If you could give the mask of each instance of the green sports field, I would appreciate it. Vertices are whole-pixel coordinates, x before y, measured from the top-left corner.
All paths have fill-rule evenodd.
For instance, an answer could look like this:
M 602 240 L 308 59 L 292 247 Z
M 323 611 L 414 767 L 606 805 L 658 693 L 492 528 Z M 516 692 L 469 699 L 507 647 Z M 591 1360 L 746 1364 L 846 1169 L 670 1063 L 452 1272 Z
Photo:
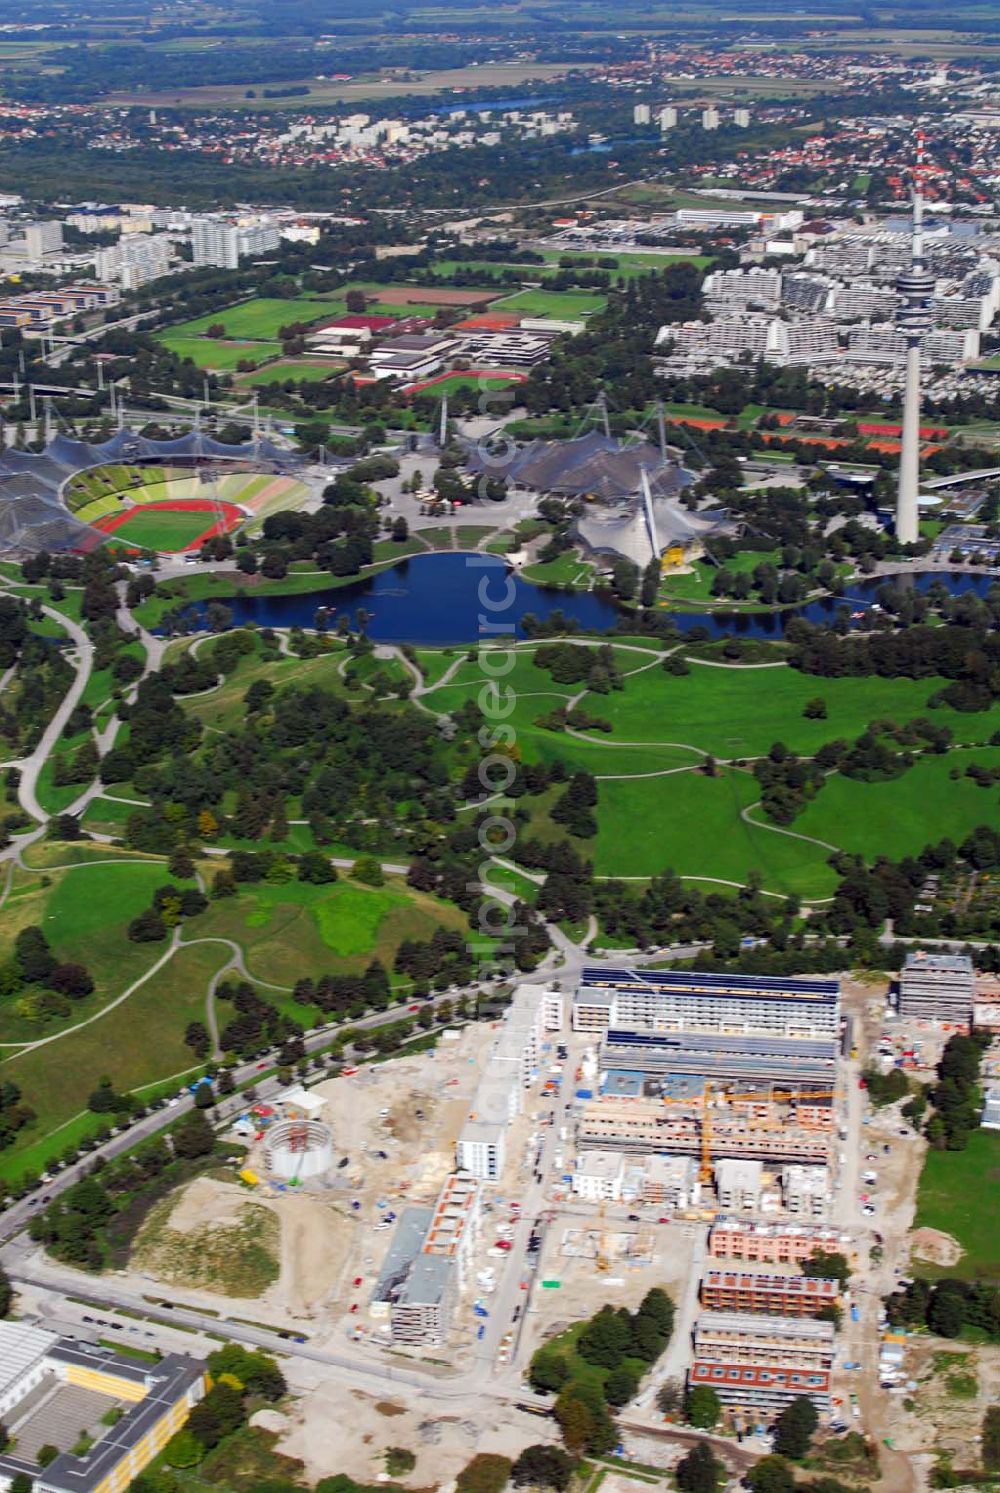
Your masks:
M 190 359 L 200 368 L 212 371 L 228 372 L 236 369 L 239 363 L 246 361 L 256 363 L 280 355 L 281 347 L 278 342 L 266 341 L 235 341 L 211 339 L 180 329 L 173 329 L 158 335 L 158 339 L 171 351 L 183 360 Z
M 132 511 L 126 522 L 109 536 L 110 542 L 168 552 L 180 551 L 188 547 L 214 523 L 213 513 L 204 511 L 187 512 L 158 508 L 155 504 Z
M 337 316 L 345 310 L 343 298 L 318 299 L 300 296 L 286 299 L 258 297 L 212 312 L 170 328 L 158 335 L 164 342 L 177 335 L 196 337 L 204 334 L 211 325 L 223 325 L 228 338 L 260 342 L 275 339 L 280 328 L 297 322 L 306 323 Z
M 283 359 L 263 366 L 239 378 L 239 384 L 261 387 L 290 380 L 298 382 L 320 382 L 342 371 L 347 365 L 343 362 L 329 360 L 319 363 L 306 359 Z
M 461 389 L 473 389 L 479 391 L 495 391 L 514 386 L 520 381 L 516 374 L 508 372 L 490 370 L 488 374 L 456 373 L 434 381 L 422 392 L 437 395 L 451 394 Z
M 549 291 L 540 289 L 521 291 L 493 303 L 492 310 L 499 312 L 509 312 L 530 317 L 545 317 L 560 320 L 582 320 L 604 309 L 608 301 L 603 294 L 580 291 Z

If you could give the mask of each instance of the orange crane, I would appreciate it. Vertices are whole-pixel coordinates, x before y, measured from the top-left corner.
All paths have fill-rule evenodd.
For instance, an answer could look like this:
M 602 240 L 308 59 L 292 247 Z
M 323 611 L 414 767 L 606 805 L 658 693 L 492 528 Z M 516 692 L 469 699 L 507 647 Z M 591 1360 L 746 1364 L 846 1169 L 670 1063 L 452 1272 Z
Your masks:
M 706 1082 L 703 1091 L 701 1131 L 701 1162 L 699 1170 L 699 1182 L 703 1184 L 711 1184 L 713 1177 L 713 1172 L 711 1160 L 711 1129 L 709 1107 L 709 1103 L 712 1091 L 711 1083 Z

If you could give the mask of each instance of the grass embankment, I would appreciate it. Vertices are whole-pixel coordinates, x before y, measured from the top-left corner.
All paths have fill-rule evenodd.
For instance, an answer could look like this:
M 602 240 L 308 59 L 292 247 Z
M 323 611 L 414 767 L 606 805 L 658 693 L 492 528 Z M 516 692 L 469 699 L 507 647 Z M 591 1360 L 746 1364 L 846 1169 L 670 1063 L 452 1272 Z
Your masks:
M 14 1145 L 0 1153 L 0 1178 L 19 1178 L 30 1166 L 40 1165 L 62 1146 L 96 1133 L 106 1116 L 86 1114 L 88 1099 L 101 1076 L 108 1075 L 117 1091 L 131 1091 L 189 1072 L 194 1065 L 192 1051 L 182 1040 L 189 1022 L 205 1019 L 205 992 L 212 977 L 232 956 L 223 945 L 217 944 L 178 950 L 164 967 L 146 981 L 124 1002 L 84 1027 L 43 1046 L 5 1057 L 4 1076 L 18 1086 L 38 1118 L 32 1126 L 19 1133 Z M 157 958 L 165 951 L 162 945 L 153 945 Z M 128 985 L 124 980 L 115 988 L 118 994 Z
M 360 971 L 375 957 L 391 970 L 399 945 L 405 940 L 428 939 L 438 924 L 464 932 L 469 924 L 457 907 L 406 887 L 404 880 L 392 877 L 384 887 L 369 888 L 344 878 L 332 885 L 314 886 L 293 881 L 277 887 L 258 883 L 235 898 L 216 902 L 197 920 L 197 935 L 235 939 L 244 948 L 248 970 L 255 978 L 290 988 L 298 978 L 335 970 L 339 972 Z
M 205 1223 L 182 1230 L 170 1225 L 178 1200 L 175 1194 L 160 1201 L 150 1213 L 135 1244 L 130 1263 L 160 1281 L 189 1289 L 204 1289 L 232 1298 L 258 1298 L 279 1276 L 280 1222 L 270 1207 L 248 1200 L 238 1208 L 238 1216 L 224 1223 Z

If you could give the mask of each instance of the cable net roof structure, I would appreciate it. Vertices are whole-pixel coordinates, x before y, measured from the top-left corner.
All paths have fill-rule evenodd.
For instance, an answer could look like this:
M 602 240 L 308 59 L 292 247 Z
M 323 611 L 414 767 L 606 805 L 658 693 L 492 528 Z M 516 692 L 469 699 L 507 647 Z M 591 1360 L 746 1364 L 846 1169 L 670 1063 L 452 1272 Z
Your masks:
M 302 465 L 305 459 L 265 439 L 230 445 L 195 432 L 167 441 L 154 440 L 127 429 L 120 429 L 106 442 L 90 443 L 60 433 L 40 452 L 9 449 L 0 453 L 0 557 L 18 559 L 43 550 L 50 552 L 85 551 L 105 542 L 106 535 L 73 515 L 61 497 L 66 481 L 78 472 L 114 463 L 144 463 L 171 460 L 251 462 L 265 470 L 286 473 Z

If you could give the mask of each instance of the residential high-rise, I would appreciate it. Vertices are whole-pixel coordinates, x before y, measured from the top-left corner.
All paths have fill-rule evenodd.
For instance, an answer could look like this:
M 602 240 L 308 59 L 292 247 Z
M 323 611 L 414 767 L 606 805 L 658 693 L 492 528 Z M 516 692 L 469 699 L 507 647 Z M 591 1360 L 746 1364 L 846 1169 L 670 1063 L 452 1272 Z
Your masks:
M 216 219 L 194 219 L 191 224 L 192 236 L 193 262 L 196 267 L 205 266 L 232 269 L 238 268 L 239 254 L 237 230 L 234 226 Z
M 633 111 L 633 122 L 637 125 L 648 125 L 651 121 L 651 106 L 645 103 L 635 104 Z
M 918 133 L 917 160 L 913 188 L 913 225 L 910 267 L 898 276 L 896 287 L 899 298 L 896 322 L 906 341 L 905 385 L 896 515 L 896 536 L 903 544 L 914 544 L 919 536 L 919 470 L 921 379 L 921 346 L 924 335 L 933 326 L 935 279 L 926 266 L 924 254 L 922 185 L 923 151 L 923 135 Z
M 61 222 L 55 220 L 30 222 L 24 228 L 24 257 L 32 264 L 41 264 L 48 255 L 59 253 L 63 246 L 63 231 Z
M 707 131 L 713 131 L 719 128 L 720 122 L 720 115 L 718 110 L 713 104 L 703 109 L 701 118 L 702 128 Z
M 666 131 L 677 126 L 678 119 L 678 112 L 676 107 L 671 105 L 666 105 L 659 110 L 658 121 L 661 131 Z

